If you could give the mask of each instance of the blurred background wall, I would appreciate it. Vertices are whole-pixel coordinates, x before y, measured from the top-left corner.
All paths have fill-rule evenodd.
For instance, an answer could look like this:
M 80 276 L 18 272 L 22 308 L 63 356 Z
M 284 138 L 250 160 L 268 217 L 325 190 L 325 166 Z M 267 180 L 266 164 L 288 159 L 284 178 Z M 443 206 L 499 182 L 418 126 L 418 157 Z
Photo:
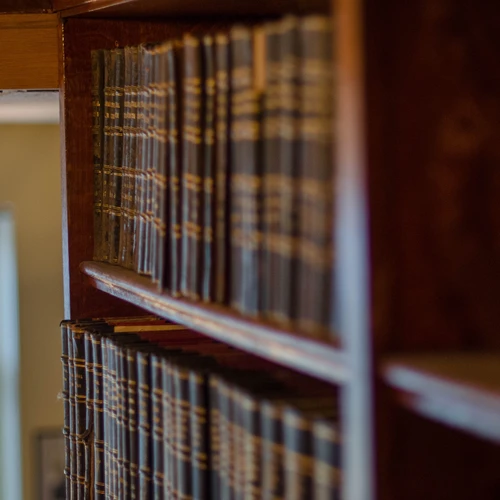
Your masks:
M 62 428 L 63 418 L 62 401 L 58 400 L 61 384 L 60 344 L 59 323 L 63 315 L 61 228 L 61 199 L 59 153 L 59 126 L 55 124 L 0 124 L 0 207 L 5 207 L 4 203 L 9 203 L 13 214 L 15 242 L 17 253 L 19 304 L 19 362 L 21 466 L 22 499 L 37 499 L 35 456 L 35 438 L 41 429 Z M 17 336 L 16 332 L 10 331 L 8 335 Z M 7 500 L 21 500 L 16 497 Z M 12 481 L 16 478 L 5 478 Z

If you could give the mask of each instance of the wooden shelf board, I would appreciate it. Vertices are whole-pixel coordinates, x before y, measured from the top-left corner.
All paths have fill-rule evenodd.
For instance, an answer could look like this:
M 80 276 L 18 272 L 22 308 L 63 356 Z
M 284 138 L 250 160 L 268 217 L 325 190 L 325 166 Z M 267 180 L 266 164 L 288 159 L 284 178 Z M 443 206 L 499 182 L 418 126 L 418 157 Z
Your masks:
M 206 334 L 212 337 L 275 362 L 331 383 L 345 383 L 348 379 L 348 368 L 344 352 L 337 345 L 329 345 L 298 336 L 292 332 L 280 329 L 274 326 L 243 317 L 226 308 L 216 305 L 207 305 L 174 298 L 157 290 L 150 280 L 131 271 L 109 264 L 94 262 L 83 262 L 80 267 L 83 273 L 89 277 L 93 286 L 100 290 L 131 303 L 148 311 Z
M 55 11 L 60 11 L 63 17 L 84 16 L 113 17 L 130 17 L 185 16 L 210 15 L 219 16 L 244 16 L 249 15 L 254 16 L 273 15 L 291 12 L 299 13 L 304 12 L 327 12 L 329 7 L 329 0 L 310 0 L 306 2 L 299 0 L 269 0 L 265 2 L 257 2 L 253 0 L 215 0 L 211 1 L 201 0 L 88 0 L 84 1 L 78 0 L 54 0 L 53 7 Z
M 396 392 L 397 398 L 404 406 L 417 413 L 432 419 L 500 443 L 500 352 L 498 353 L 455 353 L 411 356 L 394 358 L 385 362 L 383 366 L 383 378 Z

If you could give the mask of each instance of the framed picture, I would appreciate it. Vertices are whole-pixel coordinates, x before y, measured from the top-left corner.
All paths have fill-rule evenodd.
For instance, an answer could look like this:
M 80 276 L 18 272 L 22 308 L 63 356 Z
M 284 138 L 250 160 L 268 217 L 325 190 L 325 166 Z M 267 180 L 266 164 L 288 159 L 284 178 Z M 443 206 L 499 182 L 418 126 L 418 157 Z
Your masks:
M 36 437 L 36 465 L 38 484 L 38 500 L 66 500 L 65 489 L 64 464 L 65 460 L 64 439 L 61 428 L 56 428 L 52 429 L 45 429 L 39 432 Z

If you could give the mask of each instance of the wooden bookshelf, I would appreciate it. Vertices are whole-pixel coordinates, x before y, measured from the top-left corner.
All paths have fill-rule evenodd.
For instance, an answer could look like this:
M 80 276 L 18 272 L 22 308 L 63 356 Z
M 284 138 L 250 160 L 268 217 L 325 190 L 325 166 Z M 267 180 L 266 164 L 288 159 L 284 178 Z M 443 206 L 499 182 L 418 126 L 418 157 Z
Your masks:
M 293 369 L 332 383 L 345 383 L 348 379 L 348 368 L 344 354 L 339 347 L 318 342 L 299 336 L 292 331 L 286 331 L 258 321 L 245 318 L 225 308 L 215 305 L 207 305 L 173 298 L 162 292 L 145 277 L 139 276 L 132 271 L 108 264 L 95 262 L 84 262 L 81 266 L 82 272 L 88 276 L 93 286 L 100 290 L 150 312 L 193 329 L 204 333 L 214 338 Z
M 500 443 L 500 353 L 452 353 L 442 354 L 411 356 L 391 358 L 384 363 L 382 373 L 385 381 L 394 391 L 394 395 L 402 405 L 414 412 L 437 421 L 491 440 Z

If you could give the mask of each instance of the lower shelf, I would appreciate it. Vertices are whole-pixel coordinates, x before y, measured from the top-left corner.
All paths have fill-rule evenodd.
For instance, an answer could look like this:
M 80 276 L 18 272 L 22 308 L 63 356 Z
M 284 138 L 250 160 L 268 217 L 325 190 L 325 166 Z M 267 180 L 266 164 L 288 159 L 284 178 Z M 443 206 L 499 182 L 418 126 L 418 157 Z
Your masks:
M 424 416 L 491 440 L 500 443 L 500 353 L 451 353 L 449 354 L 410 356 L 395 358 L 386 361 L 383 367 L 383 376 L 388 385 L 395 389 L 398 400 L 406 407 L 415 412 Z
M 245 318 L 226 308 L 216 305 L 207 305 L 180 299 L 175 299 L 160 291 L 146 278 L 126 269 L 104 263 L 94 262 L 83 262 L 80 267 L 83 273 L 89 277 L 93 286 L 100 290 L 140 307 L 152 313 L 206 334 L 214 338 L 275 362 L 331 383 L 344 383 L 349 379 L 349 373 L 345 353 L 338 346 L 324 344 L 262 322 Z

